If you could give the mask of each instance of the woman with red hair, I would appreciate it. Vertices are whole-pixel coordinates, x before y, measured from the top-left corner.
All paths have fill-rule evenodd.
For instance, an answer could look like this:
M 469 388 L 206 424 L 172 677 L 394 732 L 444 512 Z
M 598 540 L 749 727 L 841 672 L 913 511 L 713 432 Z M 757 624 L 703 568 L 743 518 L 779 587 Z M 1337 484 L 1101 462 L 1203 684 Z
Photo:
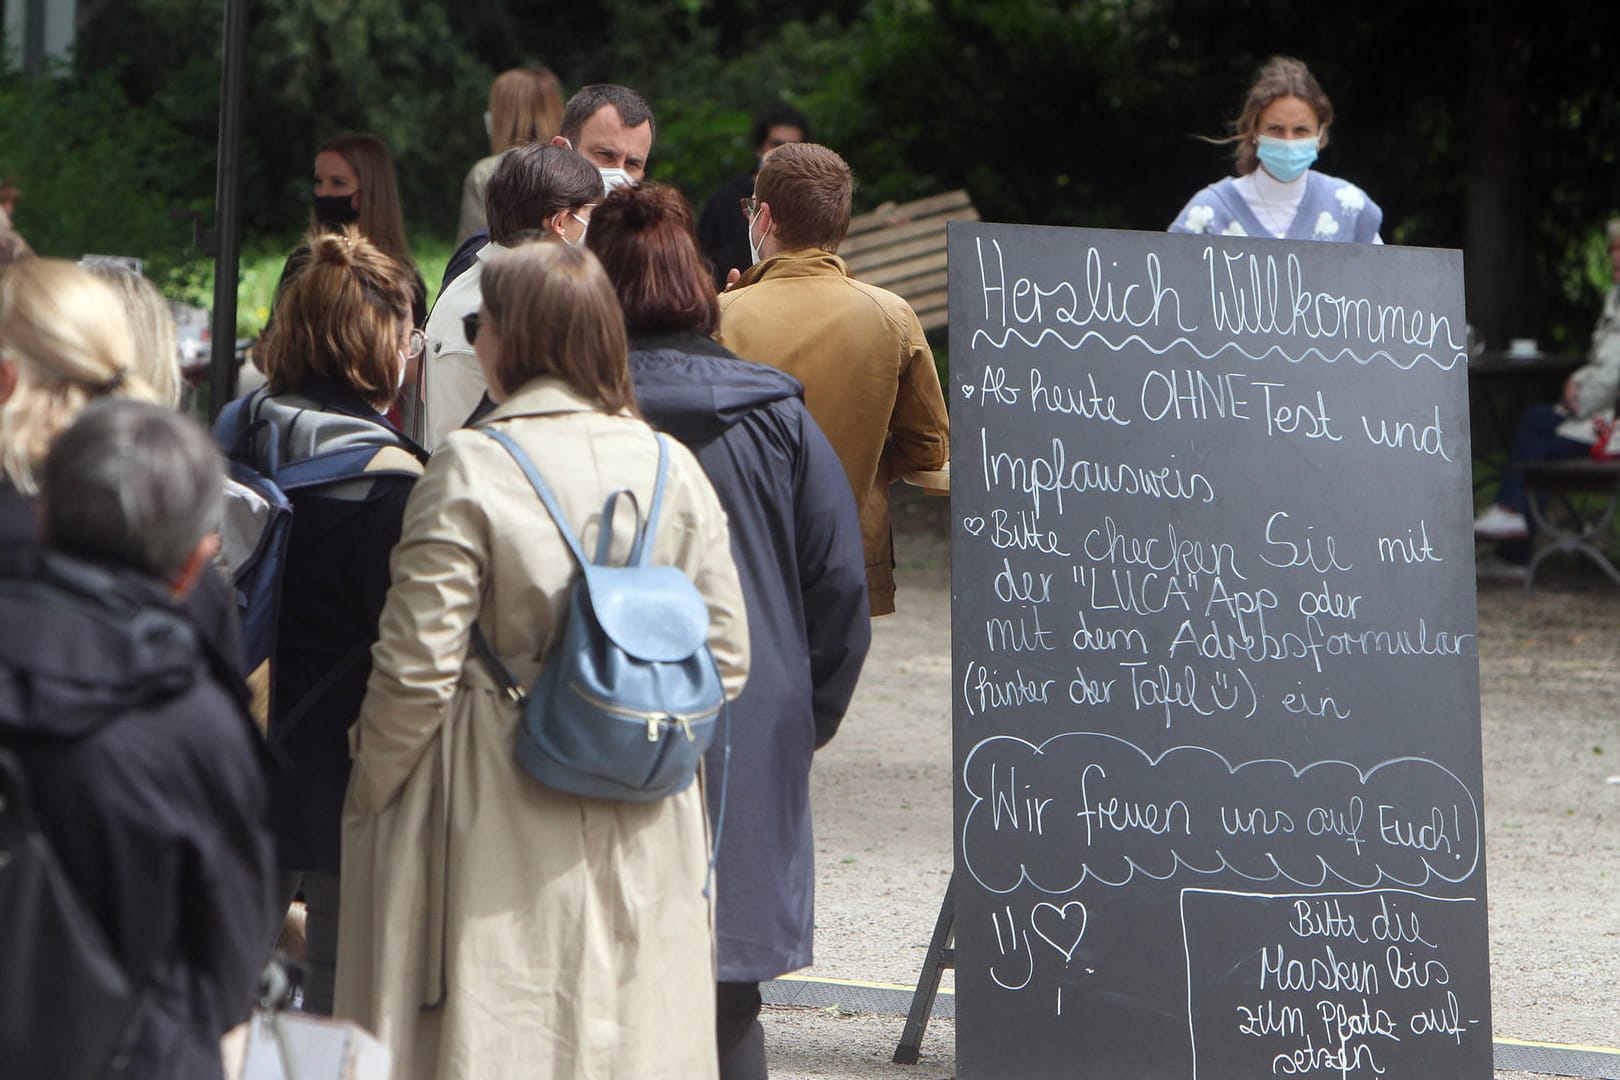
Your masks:
M 729 744 L 719 740 L 709 749 L 707 796 L 719 839 L 716 870 L 717 1032 L 721 1080 L 761 1080 L 766 1074 L 758 983 L 812 963 L 814 870 L 808 783 L 813 753 L 835 734 L 853 692 L 870 640 L 864 558 L 858 514 L 840 460 L 802 402 L 802 385 L 783 371 L 737 358 L 712 339 L 719 323 L 718 301 L 694 237 L 691 211 L 677 190 L 657 183 L 617 190 L 596 208 L 586 240 L 614 284 L 630 335 L 630 372 L 640 410 L 649 423 L 687 444 L 703 466 L 729 518 L 733 555 L 745 595 L 752 654 L 750 682 L 733 705 Z

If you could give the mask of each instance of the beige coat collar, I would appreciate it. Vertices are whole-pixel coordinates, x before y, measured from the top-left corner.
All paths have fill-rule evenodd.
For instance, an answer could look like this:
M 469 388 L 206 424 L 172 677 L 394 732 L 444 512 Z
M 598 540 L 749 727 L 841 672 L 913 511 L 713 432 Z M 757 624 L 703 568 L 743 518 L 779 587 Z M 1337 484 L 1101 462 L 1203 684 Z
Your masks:
M 522 416 L 583 412 L 605 413 L 600 403 L 579 393 L 561 378 L 554 376 L 541 376 L 527 383 L 485 417 L 481 424 Z

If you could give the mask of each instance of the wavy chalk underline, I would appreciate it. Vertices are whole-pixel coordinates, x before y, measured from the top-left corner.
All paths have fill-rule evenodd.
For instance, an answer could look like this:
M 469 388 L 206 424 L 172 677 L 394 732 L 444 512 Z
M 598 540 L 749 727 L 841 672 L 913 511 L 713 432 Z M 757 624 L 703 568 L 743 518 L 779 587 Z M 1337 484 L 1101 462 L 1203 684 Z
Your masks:
M 1230 350 L 1252 361 L 1259 361 L 1277 353 L 1290 363 L 1299 364 L 1313 356 L 1330 365 L 1347 357 L 1364 366 L 1382 358 L 1403 371 L 1410 370 L 1425 359 L 1439 370 L 1449 372 L 1467 361 L 1466 353 L 1458 350 L 1448 363 L 1427 352 L 1415 354 L 1406 364 L 1386 350 L 1380 349 L 1364 357 L 1347 347 L 1332 356 L 1313 346 L 1295 357 L 1276 344 L 1256 355 L 1234 342 L 1227 342 L 1208 353 L 1186 337 L 1177 337 L 1162 347 L 1156 347 L 1137 334 L 1132 334 L 1116 344 L 1096 330 L 1089 330 L 1072 342 L 1055 329 L 1047 327 L 1032 339 L 1016 328 L 1008 327 L 998 341 L 988 330 L 976 329 L 970 341 L 970 349 L 976 347 L 980 338 L 997 350 L 1003 349 L 1014 336 L 1029 348 L 1039 347 L 1050 336 L 1072 351 L 1076 351 L 1093 339 L 1117 354 L 1134 344 L 1157 356 L 1161 356 L 1178 346 L 1184 346 L 1204 361 L 1211 360 Z

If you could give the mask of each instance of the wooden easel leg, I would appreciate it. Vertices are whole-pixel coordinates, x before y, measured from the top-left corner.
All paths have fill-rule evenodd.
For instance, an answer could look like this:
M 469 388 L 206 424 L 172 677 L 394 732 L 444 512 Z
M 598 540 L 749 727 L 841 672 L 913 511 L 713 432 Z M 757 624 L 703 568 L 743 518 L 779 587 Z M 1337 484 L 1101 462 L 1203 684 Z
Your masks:
M 932 1012 L 943 969 L 955 967 L 954 932 L 954 874 L 953 870 L 939 913 L 901 1038 L 892 1059 L 896 1064 L 916 1064 L 919 1058 L 920 1044 Z

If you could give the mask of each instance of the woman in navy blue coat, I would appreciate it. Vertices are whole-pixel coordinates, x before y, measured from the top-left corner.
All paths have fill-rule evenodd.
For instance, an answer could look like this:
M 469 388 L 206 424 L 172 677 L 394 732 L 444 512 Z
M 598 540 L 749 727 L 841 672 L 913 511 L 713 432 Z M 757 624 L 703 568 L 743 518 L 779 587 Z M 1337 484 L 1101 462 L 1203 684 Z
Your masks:
M 801 384 L 781 371 L 737 358 L 712 339 L 719 323 L 718 303 L 694 239 L 691 211 L 675 188 L 651 184 L 615 191 L 594 213 L 587 240 L 615 284 L 631 337 L 630 367 L 638 406 L 649 423 L 687 444 L 704 467 L 727 513 L 733 552 L 747 602 L 752 659 L 748 685 L 730 709 L 728 764 L 724 738 L 717 738 L 707 761 L 707 797 L 719 835 L 716 892 L 718 971 L 718 1033 L 722 1080 L 749 1080 L 766 1075 L 758 984 L 812 963 L 814 873 L 808 782 L 813 753 L 836 734 L 871 641 L 858 514 L 839 459 L 803 404 Z

